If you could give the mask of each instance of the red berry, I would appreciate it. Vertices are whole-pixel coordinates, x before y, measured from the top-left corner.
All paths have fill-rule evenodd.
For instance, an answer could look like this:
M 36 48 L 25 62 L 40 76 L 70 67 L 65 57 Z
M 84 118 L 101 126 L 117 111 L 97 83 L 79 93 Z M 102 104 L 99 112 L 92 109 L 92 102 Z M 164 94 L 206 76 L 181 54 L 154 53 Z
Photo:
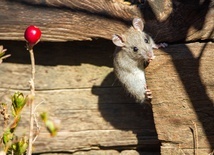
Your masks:
M 41 32 L 39 28 L 33 25 L 32 25 L 28 27 L 27 28 L 25 31 L 24 38 L 25 36 L 26 41 L 30 44 L 36 44 L 39 40 L 41 36 Z

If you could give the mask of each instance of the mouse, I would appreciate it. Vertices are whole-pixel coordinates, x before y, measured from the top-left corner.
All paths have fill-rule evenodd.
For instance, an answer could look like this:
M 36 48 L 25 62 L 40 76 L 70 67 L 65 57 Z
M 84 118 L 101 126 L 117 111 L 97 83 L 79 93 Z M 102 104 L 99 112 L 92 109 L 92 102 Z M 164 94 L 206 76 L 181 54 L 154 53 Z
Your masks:
M 114 72 L 117 78 L 125 89 L 127 90 L 130 95 L 134 97 L 137 102 L 144 103 L 151 103 L 152 95 L 151 91 L 147 86 L 145 74 L 145 69 L 154 58 L 155 58 L 153 50 L 158 48 L 162 45 L 157 45 L 152 38 L 148 34 L 144 32 L 144 24 L 141 18 L 134 18 L 132 21 L 132 26 L 124 33 L 120 35 L 116 34 L 112 35 L 112 41 L 116 46 L 113 59 L 113 64 Z

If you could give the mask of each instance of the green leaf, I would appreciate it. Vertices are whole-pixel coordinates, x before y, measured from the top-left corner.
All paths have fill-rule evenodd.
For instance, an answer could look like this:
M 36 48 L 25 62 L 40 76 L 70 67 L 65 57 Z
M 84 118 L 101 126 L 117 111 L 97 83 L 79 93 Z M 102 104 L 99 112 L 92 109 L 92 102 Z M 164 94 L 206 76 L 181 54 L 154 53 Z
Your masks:
M 6 55 L 5 56 L 6 49 L 3 49 L 3 46 L 0 46 L 0 65 L 2 62 L 2 60 L 6 58 L 12 56 L 10 54 Z
M 5 51 L 0 51 L 0 59 L 5 53 Z
M 48 119 L 48 114 L 45 112 L 44 112 L 40 114 L 40 116 L 46 127 L 46 128 L 50 134 L 52 136 L 56 136 L 57 132 L 58 132 L 59 128 L 60 121 L 58 120 L 53 120 L 53 121 Z
M 46 122 L 48 118 L 48 114 L 45 112 L 44 112 L 40 114 L 40 116 L 42 120 L 42 121 Z
M 13 144 L 12 145 L 10 149 L 10 152 L 13 152 L 14 155 L 23 155 L 25 152 L 26 154 L 26 152 L 28 145 L 28 141 L 26 137 L 22 137 L 19 141 Z
M 58 129 L 53 122 L 54 121 L 47 120 L 45 123 L 46 127 L 49 132 L 51 136 L 55 136 L 57 133 Z
M 6 130 L 3 134 L 3 135 L 2 139 L 4 144 L 7 145 L 9 141 L 10 142 L 13 138 L 14 134 L 9 131 L 11 130 Z
M 12 96 L 11 101 L 12 99 L 12 113 L 14 117 L 15 117 L 20 114 L 20 113 L 22 109 L 25 105 L 26 103 L 26 99 L 23 94 L 24 93 L 17 92 Z

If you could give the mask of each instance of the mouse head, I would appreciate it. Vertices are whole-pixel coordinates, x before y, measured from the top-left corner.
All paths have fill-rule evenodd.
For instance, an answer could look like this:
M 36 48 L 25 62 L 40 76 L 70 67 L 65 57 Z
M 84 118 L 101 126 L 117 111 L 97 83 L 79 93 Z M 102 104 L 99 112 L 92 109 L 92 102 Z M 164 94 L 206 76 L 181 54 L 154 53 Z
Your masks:
M 143 32 L 144 26 L 144 25 L 141 19 L 139 18 L 134 18 L 132 23 L 133 25 L 134 26 L 130 27 L 126 33 L 122 35 L 113 35 L 113 36 L 112 40 L 114 44 L 122 49 L 121 51 L 126 52 L 126 53 L 129 57 L 130 58 L 137 61 L 142 60 L 148 61 L 148 60 L 153 58 L 154 56 L 153 52 L 153 48 L 157 48 L 156 44 L 154 42 L 150 36 Z

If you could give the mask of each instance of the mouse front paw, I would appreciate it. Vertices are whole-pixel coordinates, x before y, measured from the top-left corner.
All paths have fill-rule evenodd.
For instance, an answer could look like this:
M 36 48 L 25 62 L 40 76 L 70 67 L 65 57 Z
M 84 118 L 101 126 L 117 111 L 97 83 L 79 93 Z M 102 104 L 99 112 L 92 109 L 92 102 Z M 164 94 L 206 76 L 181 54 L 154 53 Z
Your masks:
M 148 67 L 149 63 L 156 57 L 154 56 L 152 56 L 152 57 L 148 59 L 148 60 L 144 62 L 144 68 Z
M 158 49 L 161 48 L 165 48 L 169 45 L 166 43 L 159 43 L 161 44 L 156 44 Z
M 153 59 L 155 59 L 156 56 L 153 56 L 149 58 L 148 60 L 149 64 Z
M 150 89 L 149 90 L 147 85 L 145 88 L 145 99 L 150 100 L 152 100 L 153 96 L 152 98 L 152 93 Z
M 152 98 L 152 94 L 151 90 L 147 88 L 145 91 L 145 98 L 151 100 L 152 100 L 153 96 Z
M 145 88 L 145 97 L 144 104 L 149 104 L 147 105 L 151 106 L 151 102 L 153 97 L 152 98 L 152 93 L 150 89 L 148 89 L 147 85 Z

